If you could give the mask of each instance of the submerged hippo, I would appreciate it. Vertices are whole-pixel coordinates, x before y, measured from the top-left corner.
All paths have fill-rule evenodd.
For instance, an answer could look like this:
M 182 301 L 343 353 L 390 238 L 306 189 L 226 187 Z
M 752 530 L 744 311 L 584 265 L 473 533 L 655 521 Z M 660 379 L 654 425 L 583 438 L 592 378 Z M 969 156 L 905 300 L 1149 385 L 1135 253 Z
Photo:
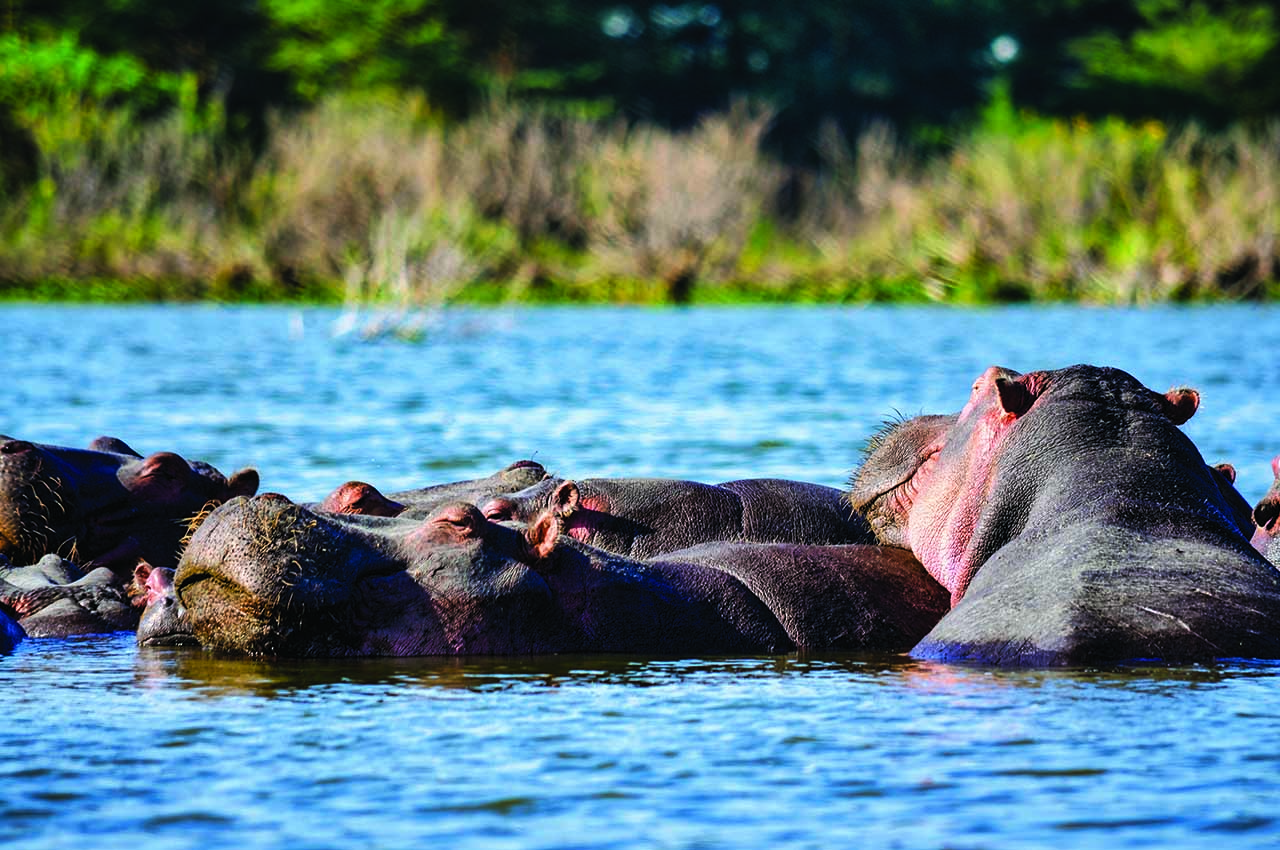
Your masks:
M 86 571 L 56 555 L 48 554 L 32 565 L 18 567 L 0 563 L 0 609 L 12 615 L 29 637 L 58 637 L 134 630 L 138 623 L 140 610 L 132 604 L 122 584 L 111 570 L 101 567 Z
M 185 611 L 178 601 L 173 582 L 174 570 L 170 568 L 156 568 L 144 562 L 136 568 L 133 586 L 137 589 L 144 608 L 137 626 L 137 644 L 145 646 L 199 645 L 185 618 Z
M 157 564 L 174 564 L 189 521 L 199 513 L 231 497 L 256 493 L 259 478 L 255 469 L 243 469 L 228 479 L 210 465 L 165 451 L 143 458 L 117 438 L 97 438 L 87 450 L 38 444 L 0 436 L 0 552 L 15 562 L 33 562 L 49 552 L 66 557 L 86 568 L 106 566 L 127 578 L 139 556 Z
M 549 478 L 521 492 L 497 497 L 480 507 L 487 518 L 497 521 L 514 520 L 526 523 L 548 508 L 564 520 L 566 532 L 577 540 L 618 554 L 643 559 L 710 541 L 822 544 L 874 544 L 875 538 L 865 520 L 852 511 L 842 491 L 816 484 L 778 479 L 744 479 L 713 485 L 674 479 L 640 478 L 598 478 L 573 481 Z
M 856 478 L 850 500 L 867 515 L 881 539 L 907 546 L 951 593 L 954 607 L 911 654 L 922 658 L 1004 664 L 1057 665 L 1147 659 L 1187 661 L 1227 657 L 1280 657 L 1280 573 L 1247 544 L 1208 466 L 1178 427 L 1196 411 L 1200 396 L 1188 388 L 1155 393 L 1121 370 L 1088 366 L 1022 374 L 992 366 L 976 381 L 968 404 L 947 428 L 936 418 L 928 428 L 905 422 L 923 437 L 914 453 L 900 451 L 886 463 L 873 452 Z M 902 442 L 891 432 L 883 445 Z
M 1271 487 L 1254 508 L 1252 512 L 1252 519 L 1255 526 L 1251 541 L 1253 546 L 1274 564 L 1280 565 L 1280 454 L 1273 459 L 1271 464 L 1275 479 Z
M 816 547 L 779 544 L 712 544 L 644 562 L 614 555 L 560 535 L 565 520 L 548 511 L 527 527 L 492 522 L 467 502 L 445 504 L 424 521 L 317 513 L 269 493 L 252 499 L 235 499 L 215 510 L 190 540 L 173 580 L 187 626 L 204 646 L 252 654 L 298 656 L 510 654 L 577 652 L 713 653 L 784 652 L 800 648 L 903 649 L 915 643 L 947 609 L 947 595 L 906 550 L 871 546 Z
M 548 478 L 549 474 L 541 464 L 531 460 L 519 460 L 488 477 L 435 485 L 384 495 L 375 487 L 362 481 L 349 481 L 335 489 L 316 508 L 323 512 L 380 516 L 406 516 L 424 517 L 440 505 L 452 501 L 480 503 L 500 494 L 511 493 L 522 490 Z

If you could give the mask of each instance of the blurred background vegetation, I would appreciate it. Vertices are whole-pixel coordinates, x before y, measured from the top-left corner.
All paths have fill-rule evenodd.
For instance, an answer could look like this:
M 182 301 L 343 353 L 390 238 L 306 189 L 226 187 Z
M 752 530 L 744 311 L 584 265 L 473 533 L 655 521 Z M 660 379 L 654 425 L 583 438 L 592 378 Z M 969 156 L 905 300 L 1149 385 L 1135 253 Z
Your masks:
M 1116 303 L 1273 297 L 1280 293 L 1280 0 L 965 0 L 729 0 L 689 3 L 469 0 L 257 0 L 202 4 L 162 0 L 0 0 L 0 296 L 96 299 L 131 298 L 309 299 L 435 304 L 447 301 L 1046 300 Z

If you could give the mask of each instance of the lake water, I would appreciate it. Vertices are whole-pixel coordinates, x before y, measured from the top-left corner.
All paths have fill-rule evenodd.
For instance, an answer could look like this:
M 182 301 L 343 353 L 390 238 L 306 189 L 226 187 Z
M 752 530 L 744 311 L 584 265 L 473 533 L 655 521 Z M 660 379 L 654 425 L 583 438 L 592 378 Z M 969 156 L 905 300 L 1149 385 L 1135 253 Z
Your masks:
M 1280 845 L 1280 664 L 1058 671 L 1003 671 L 844 655 L 670 659 L 604 656 L 480 659 L 370 659 L 356 662 L 239 660 L 187 649 L 136 649 L 130 634 L 25 642 L 0 664 L 0 842 L 29 848 L 422 847 L 435 840 L 453 847 L 1272 847 Z M 391 490 L 486 474 L 526 456 L 565 476 L 660 475 L 712 480 L 775 475 L 843 486 L 866 437 L 887 416 L 959 410 L 975 377 L 992 362 L 1024 371 L 1087 362 L 1123 367 L 1157 390 L 1184 383 L 1202 390 L 1202 409 L 1185 428 L 1209 462 L 1234 462 L 1245 498 L 1254 502 L 1270 484 L 1269 458 L 1280 451 L 1280 378 L 1275 352 L 1280 309 L 1254 307 L 1130 310 L 1014 308 L 962 311 L 923 308 L 541 309 L 454 312 L 431 317 L 418 341 L 366 334 L 374 317 L 281 307 L 1 307 L 5 400 L 0 432 L 40 442 L 82 446 L 98 434 L 118 435 L 140 451 L 173 450 L 229 470 L 256 465 L 264 488 L 309 501 L 353 477 Z

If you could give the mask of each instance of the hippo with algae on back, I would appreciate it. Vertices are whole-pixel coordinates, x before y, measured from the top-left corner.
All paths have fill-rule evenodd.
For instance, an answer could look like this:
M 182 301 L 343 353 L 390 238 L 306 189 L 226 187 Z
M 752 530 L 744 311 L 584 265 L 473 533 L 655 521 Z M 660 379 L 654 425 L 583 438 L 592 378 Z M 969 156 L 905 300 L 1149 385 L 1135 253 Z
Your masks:
M 613 555 L 560 534 L 565 520 L 548 510 L 526 528 L 487 520 L 473 504 L 451 502 L 423 521 L 316 513 L 273 493 L 250 499 L 234 499 L 213 512 L 194 534 L 173 577 L 183 625 L 206 647 L 254 654 L 287 656 L 521 654 L 574 652 L 733 653 L 787 652 L 797 649 L 906 649 L 927 632 L 947 608 L 947 594 L 905 550 L 868 546 L 715 543 L 644 561 Z
M 1196 411 L 1200 396 L 1187 388 L 1155 393 L 1121 370 L 1083 365 L 1024 374 L 992 366 L 974 384 L 969 402 L 957 416 L 902 423 L 878 442 L 855 478 L 850 501 L 867 516 L 882 541 L 907 546 L 951 594 L 954 607 L 911 652 L 918 658 L 1011 665 L 1067 665 L 1153 659 L 1180 663 L 1227 657 L 1280 657 L 1280 573 L 1247 543 L 1209 467 L 1178 427 Z

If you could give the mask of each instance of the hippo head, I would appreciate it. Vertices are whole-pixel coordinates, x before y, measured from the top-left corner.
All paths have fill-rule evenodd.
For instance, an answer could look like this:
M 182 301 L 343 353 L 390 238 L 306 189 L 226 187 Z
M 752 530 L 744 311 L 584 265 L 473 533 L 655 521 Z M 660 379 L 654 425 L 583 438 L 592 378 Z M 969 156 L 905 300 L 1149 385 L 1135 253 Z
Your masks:
M 925 415 L 890 422 L 869 440 L 864 462 L 854 475 L 849 500 L 854 509 L 868 520 L 879 544 L 908 548 L 908 520 L 911 505 L 918 489 L 917 476 L 926 465 L 936 460 L 946 434 L 956 423 L 957 415 Z
M 424 518 L 436 508 L 448 502 L 459 501 L 479 504 L 499 494 L 514 493 L 549 478 L 549 474 L 541 464 L 531 460 L 519 460 L 487 477 L 434 485 L 406 491 L 387 496 L 371 485 L 360 481 L 347 482 L 335 489 L 317 506 L 318 510 L 331 513 Z
M 1252 516 L 1253 523 L 1256 527 L 1251 540 L 1252 546 L 1274 563 L 1280 560 L 1280 454 L 1270 462 L 1276 479 L 1268 491 L 1253 509 Z
M 1024 374 L 993 365 L 974 382 L 968 403 L 948 426 L 945 419 L 903 423 L 901 434 L 891 431 L 867 459 L 868 472 L 857 477 L 852 497 L 885 541 L 907 546 L 958 602 L 979 566 L 995 551 L 1025 527 L 1037 494 L 1058 489 L 1063 510 L 1075 510 L 1108 495 L 1081 490 L 1079 468 L 1133 450 L 1145 433 L 1154 435 L 1152 444 L 1165 449 L 1169 439 L 1160 429 L 1182 424 L 1194 414 L 1200 398 L 1193 389 L 1176 389 L 1160 395 L 1120 370 L 1086 365 Z M 1184 438 L 1176 447 L 1178 458 L 1153 458 L 1150 467 L 1179 462 L 1199 466 L 1208 482 L 1208 467 Z
M 60 553 L 86 565 L 131 566 L 139 555 L 173 563 L 185 523 L 208 506 L 257 489 L 258 477 L 253 469 L 240 470 L 229 480 L 208 464 L 187 461 L 177 454 L 162 451 L 144 459 L 117 438 L 97 438 L 86 451 L 0 437 L 0 552 L 19 562 L 32 562 L 47 553 Z
M 359 481 L 348 481 L 331 492 L 318 506 L 317 510 L 330 513 L 391 517 L 396 516 L 403 512 L 406 506 L 385 496 L 375 487 L 367 483 Z
M 141 646 L 199 645 L 187 621 L 185 609 L 178 601 L 173 582 L 174 570 L 170 568 L 157 568 L 141 560 L 135 568 L 134 578 L 128 589 L 135 605 L 143 608 L 137 628 L 136 641 Z
M 520 490 L 497 495 L 480 505 L 480 509 L 487 518 L 494 521 L 514 521 L 527 523 L 543 511 L 556 505 L 562 494 L 568 492 L 564 486 L 567 482 L 574 487 L 574 494 L 576 503 L 576 485 L 559 478 L 549 476 Z
M 275 494 L 231 500 L 213 512 L 192 535 L 174 577 L 175 590 L 193 634 L 206 646 L 251 654 L 299 656 L 477 654 L 555 651 L 561 618 L 547 583 L 535 568 L 540 554 L 521 530 L 487 521 L 473 504 L 453 502 L 440 507 L 423 521 L 316 513 Z

